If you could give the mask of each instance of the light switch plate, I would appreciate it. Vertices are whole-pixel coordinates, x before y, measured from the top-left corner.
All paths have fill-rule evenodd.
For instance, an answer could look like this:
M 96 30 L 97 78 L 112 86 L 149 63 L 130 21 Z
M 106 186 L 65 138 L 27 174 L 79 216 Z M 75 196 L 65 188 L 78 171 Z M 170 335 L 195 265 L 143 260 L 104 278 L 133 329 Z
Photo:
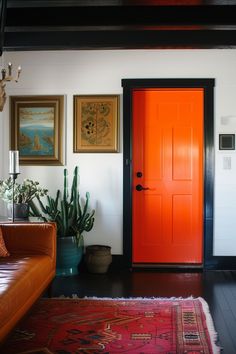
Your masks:
M 231 168 L 231 157 L 228 157 L 224 156 L 223 159 L 223 169 L 226 170 L 230 170 Z

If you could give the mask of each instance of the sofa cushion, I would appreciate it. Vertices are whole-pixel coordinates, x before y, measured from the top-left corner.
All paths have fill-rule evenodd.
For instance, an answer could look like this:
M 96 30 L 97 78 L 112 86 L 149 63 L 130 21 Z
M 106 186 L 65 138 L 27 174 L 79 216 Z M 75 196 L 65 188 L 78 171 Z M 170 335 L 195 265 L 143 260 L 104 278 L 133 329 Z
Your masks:
M 49 256 L 45 255 L 24 255 L 19 256 L 11 256 L 8 258 L 0 259 L 0 299 L 1 297 L 0 306 L 0 322 L 2 326 L 9 323 L 17 318 L 22 316 L 25 312 L 25 308 L 31 306 L 48 284 L 52 277 L 53 261 Z
M 47 288 L 51 282 L 55 275 L 56 255 L 56 223 L 21 223 L 5 223 L 1 224 L 2 231 L 5 245 L 10 254 L 10 257 L 0 257 L 0 343 L 2 343 L 8 334 Z
M 5 245 L 4 239 L 3 238 L 1 226 L 0 227 L 0 257 L 6 257 L 10 255 Z

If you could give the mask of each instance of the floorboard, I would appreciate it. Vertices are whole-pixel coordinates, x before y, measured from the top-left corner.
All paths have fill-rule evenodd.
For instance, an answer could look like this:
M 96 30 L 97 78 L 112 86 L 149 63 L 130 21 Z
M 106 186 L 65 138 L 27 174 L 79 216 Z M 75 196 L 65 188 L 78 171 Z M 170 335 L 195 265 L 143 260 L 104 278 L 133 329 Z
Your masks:
M 63 277 L 61 276 L 56 277 L 52 285 L 52 296 L 71 296 L 74 294 L 80 297 L 90 296 L 105 297 L 187 297 L 192 296 L 196 297 L 201 296 L 206 300 L 209 306 L 210 310 L 218 336 L 218 344 L 223 348 L 222 353 L 229 354 L 236 354 L 236 271 L 188 271 L 142 270 L 135 270 L 123 269 L 110 271 L 106 274 L 93 274 L 83 271 L 79 275 Z

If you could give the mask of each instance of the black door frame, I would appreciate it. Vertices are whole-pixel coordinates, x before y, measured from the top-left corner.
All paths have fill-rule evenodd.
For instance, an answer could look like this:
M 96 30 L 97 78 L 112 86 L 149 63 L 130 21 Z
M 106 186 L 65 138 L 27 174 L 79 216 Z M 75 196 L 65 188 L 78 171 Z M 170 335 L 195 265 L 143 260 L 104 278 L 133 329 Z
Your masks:
M 214 91 L 215 79 L 200 79 L 122 79 L 123 93 L 123 147 L 124 151 L 123 164 L 123 255 L 126 266 L 132 267 L 132 90 L 140 88 L 204 88 L 204 179 L 204 219 L 203 241 L 204 253 L 203 257 L 204 261 L 203 267 L 208 268 L 216 268 L 220 257 L 213 257 L 213 218 L 214 186 Z

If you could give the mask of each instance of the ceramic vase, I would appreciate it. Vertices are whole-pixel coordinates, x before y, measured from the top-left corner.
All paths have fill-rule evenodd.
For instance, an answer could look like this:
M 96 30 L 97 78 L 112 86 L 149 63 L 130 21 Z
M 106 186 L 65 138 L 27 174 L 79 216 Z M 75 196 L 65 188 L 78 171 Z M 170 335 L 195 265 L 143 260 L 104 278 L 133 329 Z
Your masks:
M 17 221 L 24 221 L 28 220 L 29 216 L 29 204 L 25 203 L 14 203 L 14 220 Z M 7 212 L 9 221 L 10 220 L 12 220 L 12 205 L 10 202 L 7 207 Z
M 82 259 L 83 255 L 83 243 L 82 239 L 78 244 L 77 237 L 75 236 L 69 236 L 63 237 L 57 236 L 57 256 L 56 271 L 56 275 L 62 275 L 66 276 L 73 275 L 77 275 L 79 272 L 78 267 Z

